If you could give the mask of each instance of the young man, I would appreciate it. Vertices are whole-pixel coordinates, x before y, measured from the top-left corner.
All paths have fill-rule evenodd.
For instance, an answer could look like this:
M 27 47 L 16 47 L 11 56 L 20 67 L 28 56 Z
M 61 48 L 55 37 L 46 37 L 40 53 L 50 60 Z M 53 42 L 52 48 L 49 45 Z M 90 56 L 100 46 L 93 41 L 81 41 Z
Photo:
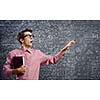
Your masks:
M 46 63 L 46 65 L 50 64 L 54 64 L 61 59 L 62 56 L 64 55 L 65 51 L 69 49 L 69 47 L 75 44 L 75 41 L 73 40 L 71 41 L 54 56 L 47 55 L 42 52 L 39 50 L 33 49 L 31 48 L 33 40 L 32 30 L 30 29 L 26 29 L 24 30 L 20 32 L 19 31 L 18 38 L 19 43 L 20 41 L 21 46 L 22 47 L 17 49 L 10 51 L 12 52 L 9 52 L 5 63 L 3 67 L 3 71 L 4 75 L 8 76 L 15 75 L 16 75 L 16 79 L 23 80 L 37 80 L 39 78 L 39 74 L 40 66 L 45 65 Z M 21 66 L 18 67 L 20 68 L 12 68 L 12 61 L 13 57 L 17 57 L 18 56 L 23 56 L 24 58 L 24 60 L 25 64 Z

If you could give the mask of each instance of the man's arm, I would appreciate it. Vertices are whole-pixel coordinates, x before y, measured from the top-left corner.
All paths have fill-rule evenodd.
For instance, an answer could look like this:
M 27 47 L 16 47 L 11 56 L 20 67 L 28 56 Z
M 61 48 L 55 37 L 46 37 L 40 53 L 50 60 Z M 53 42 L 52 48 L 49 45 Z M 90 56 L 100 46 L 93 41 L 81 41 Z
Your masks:
M 68 48 L 72 46 L 75 45 L 75 41 L 73 40 L 71 41 L 65 46 L 60 50 L 61 54 L 64 55 L 67 49 L 68 50 L 70 49 Z
M 11 60 L 12 58 L 11 53 L 8 53 L 5 64 L 4 63 L 3 70 L 3 74 L 6 76 L 11 76 L 12 74 L 12 70 L 14 69 L 11 69 Z
M 11 63 L 13 56 L 11 53 L 8 53 L 8 55 L 6 59 L 6 61 L 3 67 L 3 74 L 6 76 L 8 76 L 20 74 L 24 74 L 25 70 L 25 66 L 21 66 L 20 68 L 14 69 L 11 68 Z
M 42 60 L 41 65 L 48 64 L 46 65 L 50 64 L 54 64 L 60 60 L 65 53 L 67 49 L 68 51 L 69 47 L 70 47 L 75 44 L 75 41 L 73 40 L 69 42 L 65 47 L 60 50 L 60 52 L 59 52 L 54 56 L 53 56 L 42 54 L 43 56 L 43 60 L 42 58 L 41 62 Z

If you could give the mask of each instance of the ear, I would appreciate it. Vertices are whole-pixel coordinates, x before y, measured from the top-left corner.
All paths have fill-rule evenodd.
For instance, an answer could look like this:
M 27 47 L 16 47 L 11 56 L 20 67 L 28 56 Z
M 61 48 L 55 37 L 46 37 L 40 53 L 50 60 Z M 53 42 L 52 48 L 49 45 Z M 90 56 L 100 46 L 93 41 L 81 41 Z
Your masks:
M 20 39 L 20 41 L 23 45 L 24 40 L 25 39 Z

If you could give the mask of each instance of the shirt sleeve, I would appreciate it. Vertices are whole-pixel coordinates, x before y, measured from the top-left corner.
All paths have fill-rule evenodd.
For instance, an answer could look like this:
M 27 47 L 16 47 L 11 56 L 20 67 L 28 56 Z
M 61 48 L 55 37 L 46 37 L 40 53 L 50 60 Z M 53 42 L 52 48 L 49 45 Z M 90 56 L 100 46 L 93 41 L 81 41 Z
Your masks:
M 59 52 L 55 55 L 53 56 L 44 54 L 44 53 L 40 51 L 42 56 L 41 59 L 41 65 L 43 65 L 54 64 L 58 62 L 62 57 L 63 56 L 61 52 Z
M 12 58 L 11 53 L 8 53 L 5 64 L 4 63 L 3 70 L 3 74 L 6 76 L 11 76 L 12 74 L 11 64 L 11 60 Z

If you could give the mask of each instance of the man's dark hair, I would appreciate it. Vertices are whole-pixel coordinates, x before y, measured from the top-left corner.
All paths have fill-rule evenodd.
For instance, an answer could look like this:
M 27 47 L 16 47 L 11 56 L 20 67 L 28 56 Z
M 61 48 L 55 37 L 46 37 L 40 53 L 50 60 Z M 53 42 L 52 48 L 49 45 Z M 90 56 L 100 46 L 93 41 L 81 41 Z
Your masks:
M 31 34 L 33 30 L 31 28 L 27 28 L 18 33 L 17 37 L 18 41 L 22 44 L 20 40 L 20 39 L 24 39 L 24 32 L 31 32 Z

